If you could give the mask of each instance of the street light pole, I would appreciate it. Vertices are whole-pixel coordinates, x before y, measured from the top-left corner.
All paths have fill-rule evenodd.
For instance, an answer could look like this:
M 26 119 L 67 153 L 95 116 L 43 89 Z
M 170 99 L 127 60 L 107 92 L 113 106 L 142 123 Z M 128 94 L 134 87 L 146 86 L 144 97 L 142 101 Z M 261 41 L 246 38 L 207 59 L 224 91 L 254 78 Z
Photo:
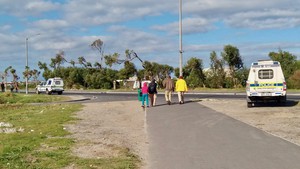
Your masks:
M 28 93 L 28 74 L 27 76 L 28 70 L 28 39 L 30 38 L 26 37 L 26 42 L 25 40 L 26 48 L 26 59 L 25 74 L 26 75 L 25 78 L 26 88 L 25 89 L 27 95 Z
M 182 45 L 182 0 L 179 0 L 179 72 L 180 76 L 183 76 L 182 63 L 182 52 L 183 54 Z
M 26 85 L 26 89 L 25 90 L 26 94 L 28 94 L 28 68 L 29 70 L 28 63 L 28 41 L 30 37 L 31 39 L 31 37 L 40 35 L 40 33 L 33 35 L 28 37 L 27 36 L 25 40 L 26 50 L 26 64 L 25 68 L 26 74 L 25 81 Z

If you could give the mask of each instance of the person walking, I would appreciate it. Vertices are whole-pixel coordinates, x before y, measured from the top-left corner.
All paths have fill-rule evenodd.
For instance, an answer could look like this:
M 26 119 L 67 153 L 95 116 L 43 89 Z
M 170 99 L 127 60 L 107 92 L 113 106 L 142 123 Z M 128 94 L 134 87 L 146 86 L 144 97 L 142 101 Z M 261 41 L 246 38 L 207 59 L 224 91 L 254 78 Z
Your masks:
M 12 81 L 10 84 L 10 89 L 12 93 L 14 89 L 14 85 Z
M 19 85 L 17 81 L 14 83 L 14 87 L 17 93 L 18 93 L 19 89 Z
M 2 81 L 1 86 L 1 91 L 4 92 L 5 92 L 5 85 Z
M 147 108 L 148 107 L 149 107 L 148 92 L 148 86 L 146 82 L 144 84 L 143 82 L 142 93 L 142 107 L 145 107 L 144 102 L 146 101 Z
M 180 76 L 176 83 L 176 91 L 178 92 L 178 96 L 179 104 L 184 104 L 184 93 L 188 91 L 187 85 L 185 79 L 184 81 L 183 76 Z
M 172 93 L 174 90 L 174 83 L 170 76 L 171 75 L 167 75 L 166 80 L 165 78 L 163 82 L 163 86 L 165 89 L 165 99 L 168 105 L 171 105 L 171 101 Z
M 157 91 L 157 85 L 155 81 L 155 80 L 154 78 L 151 82 L 152 83 L 149 83 L 148 87 L 148 91 L 150 100 L 150 104 L 152 108 L 153 107 L 156 105 Z

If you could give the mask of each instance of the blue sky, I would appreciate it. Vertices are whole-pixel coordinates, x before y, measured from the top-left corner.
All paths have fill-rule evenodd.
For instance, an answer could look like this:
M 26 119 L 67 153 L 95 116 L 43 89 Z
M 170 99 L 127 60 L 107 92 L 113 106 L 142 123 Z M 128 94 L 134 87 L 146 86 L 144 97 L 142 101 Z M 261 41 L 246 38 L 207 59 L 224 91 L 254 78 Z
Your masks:
M 124 50 L 129 49 L 134 50 L 142 60 L 167 64 L 178 68 L 179 61 L 178 10 L 179 0 L 166 0 L 162 1 L 154 0 L 115 0 L 111 1 L 103 0 L 0 0 L 0 73 L 4 71 L 8 66 L 12 66 L 21 77 L 25 67 L 26 60 L 25 39 L 29 36 L 29 68 L 38 70 L 37 61 L 49 63 L 51 59 L 60 51 L 64 51 L 66 60 L 75 60 L 79 57 L 84 56 L 88 62 L 100 62 L 100 55 L 88 46 L 95 40 L 100 39 L 104 42 L 104 54 L 120 53 L 120 59 L 125 58 Z M 273 51 L 277 52 L 279 48 L 300 57 L 300 1 L 288 0 L 264 0 L 241 1 L 225 0 L 182 0 L 183 22 L 183 59 L 184 65 L 190 57 L 196 57 L 203 60 L 204 67 L 209 67 L 211 51 L 216 51 L 219 57 L 224 46 L 229 44 L 238 47 L 246 67 L 249 67 L 251 63 L 260 59 L 268 59 L 268 53 Z M 134 60 L 136 67 L 141 69 L 141 65 L 138 60 Z M 115 66 L 116 70 L 122 66 Z

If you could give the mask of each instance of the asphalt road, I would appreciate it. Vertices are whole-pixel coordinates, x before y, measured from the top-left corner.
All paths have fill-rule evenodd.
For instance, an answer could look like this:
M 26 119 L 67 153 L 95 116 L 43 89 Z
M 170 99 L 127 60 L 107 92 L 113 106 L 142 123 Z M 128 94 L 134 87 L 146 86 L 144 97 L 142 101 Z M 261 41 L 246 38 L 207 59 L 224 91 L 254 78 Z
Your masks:
M 90 102 L 91 101 L 94 102 L 101 101 L 99 102 L 110 101 L 116 101 L 133 100 L 137 100 L 137 93 L 136 91 L 132 92 L 88 92 L 82 91 L 84 92 L 72 91 L 65 91 L 63 95 L 81 95 L 87 98 L 91 98 Z M 211 99 L 245 99 L 245 104 L 246 102 L 246 94 L 244 93 L 197 93 L 193 92 L 195 93 L 186 93 L 185 96 L 186 100 L 192 100 Z M 287 98 L 288 100 L 295 101 L 299 101 L 300 99 L 300 94 L 294 93 L 288 93 Z M 159 99 L 164 98 L 164 94 L 159 92 L 158 97 Z M 174 93 L 173 96 L 177 101 L 177 94 Z
M 160 101 L 157 107 L 152 107 L 146 110 L 146 118 L 148 135 L 150 148 L 149 147 L 150 160 L 149 158 L 150 169 L 299 169 L 300 165 L 300 147 L 291 143 L 262 131 L 210 109 L 196 102 L 189 102 L 183 105 L 176 104 L 169 106 Z

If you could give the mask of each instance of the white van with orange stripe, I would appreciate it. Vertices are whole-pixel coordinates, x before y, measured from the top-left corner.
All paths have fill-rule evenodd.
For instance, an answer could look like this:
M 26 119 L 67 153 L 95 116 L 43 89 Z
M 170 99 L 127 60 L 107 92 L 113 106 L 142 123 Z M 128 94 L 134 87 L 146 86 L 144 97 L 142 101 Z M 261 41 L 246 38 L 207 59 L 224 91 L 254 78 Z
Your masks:
M 278 102 L 278 103 L 285 102 L 286 100 L 286 90 L 287 88 L 286 83 L 281 67 L 280 63 L 277 61 L 268 60 L 266 61 L 260 61 L 252 63 L 248 77 L 247 84 L 246 83 L 247 102 L 247 106 L 250 107 L 254 106 L 255 102 L 270 100 L 274 100 Z

